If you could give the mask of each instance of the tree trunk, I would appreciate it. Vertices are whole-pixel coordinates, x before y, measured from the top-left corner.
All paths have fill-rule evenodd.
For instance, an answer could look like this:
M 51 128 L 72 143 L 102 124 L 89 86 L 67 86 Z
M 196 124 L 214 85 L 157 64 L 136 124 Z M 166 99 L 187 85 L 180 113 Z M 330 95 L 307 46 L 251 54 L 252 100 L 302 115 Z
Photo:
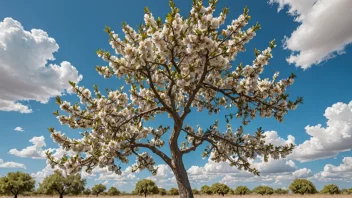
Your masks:
M 144 193 L 145 198 L 147 195 L 147 193 Z
M 17 194 L 14 194 L 14 198 L 17 198 Z
M 61 192 L 60 197 L 61 198 L 63 198 L 63 194 Z
M 188 177 L 186 170 L 183 163 L 182 156 L 179 152 L 172 151 L 172 157 L 173 155 L 172 164 L 172 169 L 176 179 L 178 186 L 180 198 L 194 198 L 192 190 Z

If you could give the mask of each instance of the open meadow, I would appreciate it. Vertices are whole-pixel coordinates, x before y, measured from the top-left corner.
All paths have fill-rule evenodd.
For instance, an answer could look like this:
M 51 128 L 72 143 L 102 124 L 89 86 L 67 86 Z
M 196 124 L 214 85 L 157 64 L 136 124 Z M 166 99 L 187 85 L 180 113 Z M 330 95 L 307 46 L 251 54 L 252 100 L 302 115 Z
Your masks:
M 255 194 L 251 195 L 227 195 L 223 196 L 219 195 L 194 195 L 195 198 L 225 198 L 223 197 L 232 198 L 287 198 L 285 197 L 292 198 L 331 198 L 329 197 L 338 198 L 351 198 L 352 196 L 352 195 L 328 195 L 324 194 L 306 195 L 293 194 L 283 195 L 260 195 Z M 120 196 L 100 196 L 98 197 L 105 198 L 144 198 L 144 196 L 128 195 L 122 195 Z M 178 195 L 173 195 L 175 196 L 167 195 L 163 196 L 159 195 L 150 195 L 146 197 L 149 198 L 176 198 L 180 196 Z M 30 197 L 31 198 L 35 197 L 46 198 L 55 198 L 60 196 L 56 195 L 54 196 L 18 196 L 18 198 Z M 90 196 L 64 196 L 64 198 L 66 197 L 83 198 L 88 198 L 97 197 L 93 195 Z M 4 198 L 14 198 L 11 196 L 1 196 Z

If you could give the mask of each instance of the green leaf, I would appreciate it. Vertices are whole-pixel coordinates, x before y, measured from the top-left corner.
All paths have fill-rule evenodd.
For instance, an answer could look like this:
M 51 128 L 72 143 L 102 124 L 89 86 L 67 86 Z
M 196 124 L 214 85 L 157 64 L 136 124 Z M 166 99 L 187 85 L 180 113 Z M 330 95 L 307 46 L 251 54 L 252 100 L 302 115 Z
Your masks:
M 56 104 L 61 105 L 62 103 L 62 101 L 60 97 L 58 95 L 56 98 Z
M 54 115 L 59 116 L 59 113 L 57 109 L 55 112 L 53 112 Z
M 148 14 L 150 14 L 150 12 L 147 6 L 144 8 L 144 12 Z
M 71 81 L 69 81 L 69 84 L 73 87 L 77 86 L 75 85 L 77 84 Z

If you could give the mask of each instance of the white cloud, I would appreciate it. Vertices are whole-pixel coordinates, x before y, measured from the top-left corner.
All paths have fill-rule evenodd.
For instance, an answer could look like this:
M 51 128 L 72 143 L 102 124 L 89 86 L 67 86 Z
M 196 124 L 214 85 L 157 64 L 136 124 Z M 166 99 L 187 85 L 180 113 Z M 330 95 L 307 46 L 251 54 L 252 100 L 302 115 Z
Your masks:
M 38 136 L 40 137 L 34 137 L 28 141 L 34 145 L 30 146 L 29 146 L 21 150 L 13 149 L 10 150 L 9 153 L 10 154 L 20 157 L 24 158 L 41 159 L 45 159 L 46 155 L 45 154 L 45 150 L 42 148 L 46 146 L 45 139 L 43 136 Z
M 279 3 L 279 10 L 283 9 L 287 5 L 289 8 L 288 13 L 291 15 L 297 17 L 294 20 L 302 24 L 285 40 L 285 48 L 291 50 L 292 54 L 287 60 L 290 64 L 294 64 L 299 67 L 306 69 L 325 60 L 335 57 L 336 55 L 344 53 L 344 49 L 348 44 L 352 43 L 352 25 L 352 13 L 350 9 L 352 6 L 352 0 L 269 0 L 270 4 Z
M 1 158 L 0 161 L 0 168 L 17 168 L 26 169 L 26 166 L 24 164 L 13 162 L 4 162 Z
M 31 113 L 32 111 L 29 107 L 20 103 L 12 101 L 4 100 L 0 98 L 0 111 L 15 111 L 23 113 Z
M 352 101 L 348 104 L 339 102 L 326 109 L 324 115 L 327 119 L 326 127 L 324 127 L 320 124 L 313 126 L 306 126 L 305 129 L 307 133 L 311 136 L 310 139 L 297 146 L 294 151 L 289 157 L 303 162 L 332 157 L 337 156 L 340 152 L 349 151 L 352 147 Z
M 273 144 L 275 146 L 279 146 L 289 144 L 295 144 L 295 140 L 294 136 L 290 135 L 288 135 L 287 140 L 284 139 L 280 137 L 276 131 L 267 131 L 262 135 L 265 135 L 265 142 Z
M 24 132 L 24 129 L 21 127 L 18 126 L 14 129 L 15 131 Z
M 292 172 L 296 170 L 296 166 L 294 162 L 291 160 L 283 159 L 275 160 L 271 158 L 269 158 L 268 162 L 265 162 L 263 158 L 259 158 L 261 159 L 261 162 L 252 164 L 262 173 L 260 174 L 282 173 L 285 172 Z
M 38 29 L 33 29 L 26 32 L 21 23 L 11 18 L 5 18 L 0 24 L 0 84 L 5 85 L 0 87 L 0 111 L 17 111 L 23 113 L 31 113 L 32 111 L 29 106 L 19 103 L 19 101 L 24 101 L 33 100 L 43 103 L 47 103 L 50 98 L 64 93 L 71 86 L 67 83 L 70 80 L 78 83 L 82 78 L 75 67 L 68 62 L 64 61 L 59 65 L 51 64 L 47 62 L 55 60 L 53 53 L 57 52 L 59 47 L 54 38 L 51 38 L 45 31 Z
M 331 181 L 335 180 L 344 181 L 349 181 L 350 183 L 352 176 L 352 157 L 344 157 L 341 164 L 337 166 L 335 166 L 331 164 L 326 164 L 323 171 L 320 172 L 314 175 L 314 179 L 318 180 L 319 181 Z
M 54 171 L 48 163 L 43 169 L 37 172 L 31 174 L 31 176 L 37 180 L 39 182 L 43 181 L 44 178 L 54 173 Z
M 170 167 L 166 164 L 161 164 L 156 166 L 157 168 L 157 173 L 158 174 L 147 177 L 147 179 L 150 179 L 154 181 L 157 185 L 158 186 L 165 188 L 175 187 L 176 181 L 176 179 Z
M 134 173 L 132 173 L 132 171 L 131 167 L 127 167 L 122 173 L 121 175 L 116 174 L 113 172 L 108 170 L 108 167 L 103 167 L 105 168 L 94 168 L 92 172 L 93 176 L 97 175 L 96 181 L 97 180 L 110 180 L 123 181 L 127 181 L 136 179 L 136 177 Z
M 310 169 L 304 168 L 297 170 L 294 172 L 292 174 L 294 178 L 307 178 L 313 176 L 313 172 Z

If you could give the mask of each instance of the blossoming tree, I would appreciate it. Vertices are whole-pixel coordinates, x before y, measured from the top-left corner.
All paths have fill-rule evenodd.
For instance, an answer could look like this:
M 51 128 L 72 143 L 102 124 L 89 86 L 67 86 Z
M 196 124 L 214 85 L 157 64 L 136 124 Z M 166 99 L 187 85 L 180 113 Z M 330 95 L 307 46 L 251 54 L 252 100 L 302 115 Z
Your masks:
M 177 7 L 170 1 L 171 11 L 164 22 L 159 18 L 155 19 L 149 9 L 145 9 L 144 22 L 137 31 L 123 23 L 124 38 L 122 38 L 107 27 L 106 31 L 110 37 L 109 41 L 115 53 L 100 50 L 96 53 L 109 65 L 96 67 L 97 71 L 106 78 L 114 76 L 125 80 L 130 92 L 125 92 L 123 87 L 118 90 L 108 90 L 105 95 L 100 92 L 97 86 L 94 87 L 94 95 L 87 89 L 71 82 L 73 90 L 79 97 L 82 105 L 70 103 L 57 98 L 57 102 L 66 114 L 62 115 L 58 111 L 54 112 L 61 123 L 75 129 L 80 128 L 86 130 L 80 139 L 72 139 L 52 128 L 49 129 L 54 140 L 65 149 L 74 151 L 76 155 L 56 159 L 48 152 L 48 158 L 52 166 L 59 166 L 69 172 L 77 172 L 83 169 L 90 173 L 95 167 L 105 167 L 121 175 L 120 163 L 128 163 L 128 156 L 136 155 L 136 163 L 132 165 L 133 171 L 147 169 L 156 174 L 155 162 L 149 152 L 140 152 L 141 148 L 148 150 L 163 160 L 172 170 L 176 178 L 181 197 L 193 197 L 191 186 L 182 159 L 184 155 L 193 151 L 201 144 L 208 144 L 203 157 L 210 156 L 214 162 L 227 161 L 233 166 L 258 174 L 258 170 L 252 167 L 248 160 L 262 155 L 266 161 L 270 156 L 276 159 L 287 156 L 293 149 L 293 145 L 274 146 L 265 142 L 262 128 L 252 134 L 244 134 L 243 127 L 239 125 L 235 131 L 231 126 L 231 118 L 241 118 L 244 126 L 258 115 L 262 117 L 274 117 L 281 122 L 288 111 L 295 108 L 303 100 L 290 101 L 285 89 L 294 82 L 294 75 L 278 81 L 278 73 L 275 73 L 272 79 L 261 79 L 260 75 L 272 56 L 271 52 L 275 45 L 273 41 L 264 51 L 255 50 L 255 59 L 251 65 L 233 67 L 232 63 L 239 52 L 245 51 L 244 45 L 252 39 L 260 28 L 260 24 L 244 29 L 250 18 L 246 8 L 243 14 L 226 26 L 224 24 L 228 9 L 224 8 L 219 16 L 214 16 L 217 0 L 210 0 L 208 6 L 204 6 L 202 0 L 194 0 L 193 5 L 188 18 L 181 16 Z M 222 108 L 227 108 L 231 113 L 223 117 L 227 124 L 227 130 L 223 132 L 218 129 L 219 121 L 205 128 L 186 125 L 185 119 L 190 116 L 192 111 L 207 111 L 210 115 L 217 114 Z M 160 114 L 167 114 L 173 123 L 170 127 L 162 124 L 155 128 L 145 125 Z M 159 149 L 165 145 L 166 138 L 171 155 L 168 155 Z M 187 142 L 178 143 L 180 135 L 186 135 Z

